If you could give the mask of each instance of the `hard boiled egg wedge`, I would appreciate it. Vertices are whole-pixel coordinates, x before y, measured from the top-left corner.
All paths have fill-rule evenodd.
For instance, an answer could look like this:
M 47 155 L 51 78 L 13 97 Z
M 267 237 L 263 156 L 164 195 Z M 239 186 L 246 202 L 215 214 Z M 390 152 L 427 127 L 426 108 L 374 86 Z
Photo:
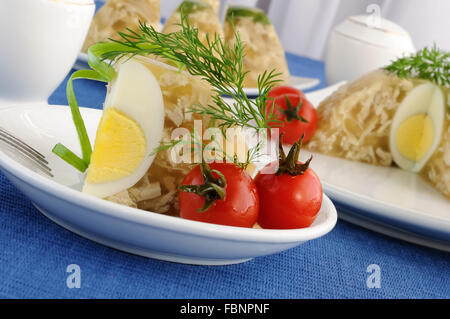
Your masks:
M 394 162 L 401 168 L 413 172 L 419 172 L 431 157 L 441 141 L 446 109 L 443 94 L 441 88 L 431 83 L 426 83 L 418 86 L 411 91 L 404 99 L 397 110 L 392 122 L 390 134 L 390 147 Z
M 91 160 L 82 191 L 97 197 L 103 198 L 116 194 L 133 186 L 143 177 L 151 165 L 155 157 L 151 152 L 160 145 L 164 124 L 164 107 L 161 89 L 155 77 L 150 70 L 135 60 L 131 59 L 119 65 L 116 77 L 110 82 L 110 88 L 105 100 L 103 113 L 98 128 Z

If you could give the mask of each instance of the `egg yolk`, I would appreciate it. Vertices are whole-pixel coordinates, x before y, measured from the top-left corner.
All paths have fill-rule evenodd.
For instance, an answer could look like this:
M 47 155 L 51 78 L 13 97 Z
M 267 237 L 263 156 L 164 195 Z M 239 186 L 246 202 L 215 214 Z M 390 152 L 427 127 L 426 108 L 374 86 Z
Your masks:
M 86 180 L 91 183 L 101 183 L 114 181 L 129 175 L 141 164 L 146 152 L 146 141 L 145 136 L 139 124 L 129 117 L 116 109 L 110 107 L 104 113 L 100 122 Z
M 428 152 L 432 144 L 434 137 L 434 127 L 431 118 L 426 114 L 418 114 L 408 118 L 399 125 L 396 134 L 396 142 L 398 149 L 402 156 L 412 161 L 420 161 Z

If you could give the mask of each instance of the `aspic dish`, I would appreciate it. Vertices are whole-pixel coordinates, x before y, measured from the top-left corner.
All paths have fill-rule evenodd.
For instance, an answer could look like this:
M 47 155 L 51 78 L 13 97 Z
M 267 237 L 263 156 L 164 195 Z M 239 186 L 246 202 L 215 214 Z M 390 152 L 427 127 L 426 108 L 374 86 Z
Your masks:
M 261 76 L 260 98 L 251 101 L 243 92 L 242 81 L 245 74 L 239 67 L 242 47 L 239 41 L 233 49 L 222 44 L 220 38 L 209 48 L 202 43 L 195 28 L 190 28 L 188 20 L 183 18 L 181 31 L 165 35 L 141 24 L 141 31 L 150 39 L 151 54 L 160 55 L 168 64 L 145 57 L 129 57 L 130 49 L 137 54 L 143 41 L 133 42 L 134 33 L 123 35 L 124 43 L 100 43 L 89 47 L 91 70 L 81 70 L 73 73 L 67 84 L 68 101 L 76 133 L 69 138 L 67 134 L 49 133 L 43 135 L 59 141 L 53 148 L 52 166 L 60 156 L 57 167 L 64 163 L 66 173 L 70 163 L 81 179 L 76 187 L 80 192 L 64 188 L 58 189 L 54 182 L 45 180 L 27 171 L 21 172 L 10 158 L 2 156 L 2 165 L 8 178 L 28 195 L 42 212 L 62 225 L 82 235 L 118 248 L 148 256 L 182 262 L 209 264 L 222 264 L 239 262 L 292 247 L 306 240 L 318 237 L 331 230 L 336 221 L 336 210 L 322 191 L 320 180 L 309 166 L 310 160 L 303 163 L 298 161 L 302 139 L 297 140 L 287 155 L 280 149 L 279 159 L 271 162 L 263 177 L 270 177 L 274 182 L 266 183 L 256 176 L 254 156 L 259 153 L 259 144 L 252 146 L 238 135 L 236 141 L 244 146 L 243 160 L 232 144 L 232 150 L 217 147 L 207 149 L 208 145 L 217 145 L 218 137 L 227 129 L 239 127 L 255 130 L 268 127 L 268 123 L 276 122 L 270 104 L 272 90 L 277 82 L 273 73 L 266 73 Z M 78 108 L 72 81 L 81 78 L 107 82 L 108 89 L 93 148 L 83 114 L 89 113 Z M 282 185 L 292 183 L 292 193 L 283 193 L 286 203 L 298 208 L 291 211 L 286 206 L 283 224 L 276 224 L 280 219 L 274 218 L 279 212 L 270 207 L 278 198 L 266 196 L 264 204 L 260 202 L 258 193 L 270 190 L 274 183 Z M 202 157 L 199 162 L 178 162 L 171 151 L 186 141 L 172 138 L 174 129 L 185 129 L 188 134 L 187 151 L 198 145 Z M 217 125 L 216 134 L 197 144 L 194 120 L 208 128 Z M 51 117 L 55 120 L 57 111 L 42 107 L 37 114 L 54 113 Z M 37 115 L 24 107 L 21 116 L 30 119 Z M 73 146 L 77 138 L 81 148 L 81 157 Z M 230 102 L 223 99 L 224 92 L 234 97 Z M 59 116 L 61 124 L 71 118 L 65 109 L 65 120 Z M 200 57 L 193 55 L 193 50 L 203 52 Z M 103 59 L 114 61 L 113 65 L 106 64 Z M 149 230 L 149 235 L 143 234 L 142 227 Z M 13 115 L 5 110 L 3 118 Z M 85 118 L 91 122 L 95 116 L 91 115 Z M 297 96 L 304 98 L 301 92 L 296 91 Z M 15 132 L 15 128 L 2 123 Z M 124 240 L 124 233 L 131 238 Z M 204 241 L 201 245 L 198 236 Z
M 312 151 L 379 166 L 390 166 L 394 164 L 402 169 L 419 174 L 437 190 L 450 200 L 450 144 L 449 59 L 450 55 L 435 48 L 431 49 L 426 48 L 412 56 L 401 58 L 383 70 L 373 72 L 342 87 L 318 106 L 319 121 L 317 132 L 307 147 Z
M 63 227 L 79 235 L 105 245 L 127 252 L 147 257 L 183 263 L 210 265 L 221 265 L 243 262 L 256 257 L 277 253 L 313 239 L 323 236 L 332 230 L 337 220 L 337 212 L 328 197 L 324 195 L 322 207 L 311 227 L 299 229 L 281 230 L 258 229 L 226 226 L 198 222 L 151 212 L 114 203 L 85 194 L 81 192 L 85 176 L 77 170 L 71 168 L 51 151 L 54 144 L 63 140 L 66 146 L 75 149 L 80 147 L 70 110 L 67 106 L 33 104 L 18 106 L 0 110 L 0 126 L 28 143 L 43 153 L 49 162 L 54 178 L 48 178 L 44 175 L 27 160 L 21 158 L 16 152 L 10 151 L 1 144 L 0 157 L 0 165 L 2 172 L 44 215 Z M 96 133 L 102 114 L 101 110 L 80 108 L 81 115 L 84 119 L 90 140 L 94 143 Z
M 413 55 L 398 59 L 382 70 L 377 70 L 341 87 L 333 95 L 310 98 L 318 107 L 318 128 L 307 148 L 315 154 L 313 166 L 321 178 L 326 192 L 340 209 L 340 217 L 367 228 L 408 241 L 448 251 L 450 239 L 450 206 L 448 192 L 450 174 L 449 163 L 450 146 L 448 137 L 449 105 L 449 54 L 436 48 L 426 48 Z
M 95 43 L 101 41 L 105 41 L 110 38 L 119 39 L 118 31 L 126 31 L 126 28 L 136 31 L 139 29 L 139 21 L 141 21 L 156 28 L 160 25 L 160 0 L 109 0 L 101 7 L 95 15 L 84 43 L 83 45 L 82 52 L 86 53 L 89 47 Z
M 235 43 L 237 33 L 244 44 L 243 70 L 249 73 L 244 80 L 244 87 L 258 87 L 258 76 L 266 70 L 273 70 L 280 75 L 281 84 L 289 84 L 290 74 L 288 68 L 284 50 L 279 39 L 274 27 L 265 13 L 259 9 L 234 6 L 230 6 L 227 10 L 224 25 L 225 41 L 231 45 Z
M 296 116 L 304 122 L 313 119 L 303 111 L 315 115 L 315 110 L 307 101 L 302 92 L 292 88 L 274 87 L 281 82 L 274 70 L 260 75 L 260 96 L 255 100 L 249 99 L 243 92 L 243 84 L 247 73 L 242 69 L 243 45 L 237 36 L 234 46 L 228 46 L 219 35 L 205 41 L 198 28 L 191 27 L 189 16 L 181 13 L 181 31 L 160 33 L 150 26 L 140 23 L 141 35 L 134 31 L 120 34 L 124 42 L 99 43 L 89 48 L 91 70 L 82 70 L 74 73 L 67 83 L 68 98 L 83 153 L 81 158 L 59 142 L 52 151 L 81 172 L 87 172 L 82 191 L 87 194 L 118 203 L 159 213 L 195 220 L 233 226 L 275 228 L 285 229 L 307 227 L 312 224 L 321 207 L 322 189 L 319 179 L 309 167 L 310 160 L 304 163 L 298 162 L 302 142 L 312 136 L 292 136 L 283 131 L 279 139 L 281 143 L 283 135 L 293 147 L 286 156 L 280 147 L 279 158 L 270 164 L 271 172 L 263 170 L 264 175 L 272 176 L 273 183 L 257 183 L 264 179 L 258 175 L 254 181 L 250 175 L 254 173 L 256 160 L 261 154 L 261 150 L 269 141 L 262 140 L 251 146 L 242 129 L 251 129 L 253 138 L 263 130 L 287 120 L 278 116 L 295 110 L 290 104 L 276 112 L 271 100 L 282 96 L 285 89 L 291 90 L 302 117 Z M 72 81 L 79 78 L 92 79 L 109 83 L 102 118 L 99 125 L 93 150 L 79 113 Z M 273 209 L 260 209 L 259 192 L 277 183 L 290 187 L 292 192 L 284 192 L 286 211 L 294 211 L 296 216 L 281 224 L 266 216 L 275 213 Z M 264 206 L 275 207 L 276 195 Z M 310 125 L 314 131 L 315 123 L 303 123 L 305 132 Z M 223 95 L 233 96 L 231 102 L 224 101 Z M 114 61 L 113 65 L 105 63 L 103 59 Z M 153 59 L 154 54 L 166 63 Z M 291 177 L 281 183 L 284 175 Z M 205 127 L 205 133 L 196 129 Z
M 450 246 L 450 223 L 449 204 L 448 199 L 435 189 L 423 178 L 418 174 L 393 166 L 379 166 L 366 163 L 304 150 L 301 158 L 306 161 L 312 153 L 315 159 L 311 164 L 312 168 L 317 172 L 322 182 L 324 191 L 332 200 L 339 212 L 340 219 L 392 237 L 433 248 L 448 251 Z M 307 98 L 312 104 L 317 106 L 338 91 L 346 83 L 344 82 L 325 89 L 307 94 Z
M 199 32 L 199 37 L 202 42 L 205 43 L 207 34 L 211 35 L 211 36 L 215 34 L 223 38 L 223 30 L 220 21 L 219 22 L 218 7 L 219 1 L 215 1 L 217 5 L 214 7 L 205 1 L 204 2 L 190 1 L 183 1 L 174 11 L 170 17 L 165 21 L 162 33 L 168 34 L 168 33 L 180 31 L 181 13 L 185 14 L 188 18 L 191 26 L 197 28 Z

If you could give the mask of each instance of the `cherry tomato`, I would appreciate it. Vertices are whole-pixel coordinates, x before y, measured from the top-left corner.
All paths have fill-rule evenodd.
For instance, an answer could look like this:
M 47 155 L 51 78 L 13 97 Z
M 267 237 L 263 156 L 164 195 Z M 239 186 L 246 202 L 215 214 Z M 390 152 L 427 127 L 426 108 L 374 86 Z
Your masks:
M 231 163 L 212 163 L 206 166 L 198 165 L 188 173 L 182 182 L 181 190 L 179 194 L 180 217 L 188 219 L 217 224 L 242 227 L 253 227 L 257 220 L 259 211 L 259 198 L 255 183 L 245 170 Z M 222 200 L 213 188 L 207 186 L 212 182 L 224 189 L 225 193 Z M 210 201 L 210 206 L 201 212 L 202 208 L 208 206 L 206 201 Z M 220 174 L 223 175 L 222 183 Z M 207 195 L 197 195 L 202 193 Z M 210 168 L 209 174 L 207 169 Z
M 269 126 L 274 128 L 279 127 L 280 133 L 284 133 L 284 141 L 288 144 L 294 144 L 304 133 L 305 135 L 303 142 L 305 143 L 311 139 L 315 132 L 317 127 L 317 113 L 311 103 L 307 100 L 302 92 L 293 88 L 285 87 L 280 87 L 272 89 L 268 96 L 274 98 L 267 101 L 267 112 L 269 113 L 272 108 L 272 104 L 274 103 L 273 112 L 277 119 L 282 123 L 270 122 Z
M 315 173 L 309 166 L 310 159 L 307 163 L 302 163 L 298 162 L 298 152 L 297 159 L 288 157 L 268 164 L 255 178 L 255 183 L 257 187 L 260 198 L 260 209 L 258 223 L 262 228 L 277 229 L 287 229 L 302 228 L 310 226 L 315 219 L 321 207 L 323 193 L 321 183 L 318 177 Z M 300 147 L 299 143 L 293 145 L 296 146 Z

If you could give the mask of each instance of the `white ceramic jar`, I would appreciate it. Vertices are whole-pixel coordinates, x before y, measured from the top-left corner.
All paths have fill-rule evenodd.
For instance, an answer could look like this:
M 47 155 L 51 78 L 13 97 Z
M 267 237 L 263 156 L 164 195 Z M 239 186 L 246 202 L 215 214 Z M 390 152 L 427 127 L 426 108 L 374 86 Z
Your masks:
M 329 85 L 342 81 L 348 81 L 353 80 L 366 73 L 389 64 L 393 60 L 401 56 L 413 53 L 415 50 L 412 40 L 408 32 L 398 25 L 381 17 L 374 23 L 373 17 L 365 15 L 349 17 L 332 31 L 329 38 L 326 57 L 326 78 Z
M 0 107 L 31 102 L 46 102 L 49 96 L 70 70 L 80 50 L 87 33 L 95 11 L 95 5 L 93 0 L 13 0 L 13 1 L 0 1 L 0 39 L 1 43 L 0 58 Z

